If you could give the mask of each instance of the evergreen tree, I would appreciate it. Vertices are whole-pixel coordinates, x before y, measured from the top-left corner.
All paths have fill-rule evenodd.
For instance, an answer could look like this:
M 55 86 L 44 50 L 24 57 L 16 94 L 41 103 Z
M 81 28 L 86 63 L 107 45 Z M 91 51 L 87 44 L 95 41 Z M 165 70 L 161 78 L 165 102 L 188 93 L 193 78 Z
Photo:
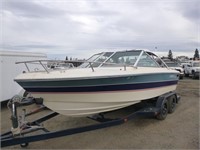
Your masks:
M 195 51 L 194 57 L 194 61 L 196 58 L 199 58 L 199 52 L 197 48 Z
M 169 50 L 168 57 L 168 59 L 173 60 L 173 55 L 171 50 Z

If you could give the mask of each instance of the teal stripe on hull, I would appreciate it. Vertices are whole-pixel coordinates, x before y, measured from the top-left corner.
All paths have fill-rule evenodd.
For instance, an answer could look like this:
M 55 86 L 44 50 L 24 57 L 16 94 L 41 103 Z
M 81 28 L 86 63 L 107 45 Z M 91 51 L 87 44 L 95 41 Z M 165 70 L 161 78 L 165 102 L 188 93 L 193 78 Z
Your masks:
M 131 75 L 120 77 L 110 77 L 98 78 L 90 79 L 74 80 L 56 79 L 58 80 L 52 79 L 54 80 L 38 80 L 40 81 L 34 80 L 35 81 L 28 80 L 24 81 L 26 80 L 16 81 L 23 87 L 71 87 L 88 86 L 92 86 L 111 85 L 129 84 L 140 83 L 158 82 L 165 81 L 169 81 L 178 80 L 178 77 L 176 73 L 173 74 L 169 73 L 162 74 L 164 73 L 160 74 L 153 74 L 137 75 L 129 76 Z

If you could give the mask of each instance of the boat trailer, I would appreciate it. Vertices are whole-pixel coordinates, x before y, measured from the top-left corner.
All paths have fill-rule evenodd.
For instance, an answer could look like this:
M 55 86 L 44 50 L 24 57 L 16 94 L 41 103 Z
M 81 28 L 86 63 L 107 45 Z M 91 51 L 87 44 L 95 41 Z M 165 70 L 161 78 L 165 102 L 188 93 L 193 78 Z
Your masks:
M 164 120 L 168 113 L 173 113 L 181 97 L 174 92 L 170 92 L 160 96 L 156 98 L 154 103 L 150 106 L 148 105 L 124 117 L 116 118 L 115 119 L 105 118 L 103 113 L 87 118 L 97 121 L 98 123 L 81 127 L 73 128 L 62 130 L 52 132 L 45 128 L 41 123 L 58 115 L 58 113 L 54 112 L 35 120 L 31 122 L 27 122 L 25 119 L 26 117 L 43 110 L 47 108 L 42 104 L 42 98 L 37 99 L 32 97 L 22 98 L 18 96 L 14 96 L 8 103 L 8 107 L 11 111 L 11 118 L 12 124 L 11 131 L 1 134 L 1 147 L 16 145 L 20 144 L 21 147 L 27 147 L 30 142 L 34 142 L 59 137 L 80 133 L 100 129 L 105 128 L 122 124 L 139 116 L 144 116 L 153 117 L 153 116 L 160 120 Z M 39 108 L 35 110 L 28 113 L 23 108 L 23 115 L 18 117 L 17 112 L 17 107 L 29 105 L 34 104 L 34 103 L 39 104 Z M 39 130 L 43 131 L 45 133 L 34 135 L 27 135 L 28 133 L 32 133 Z

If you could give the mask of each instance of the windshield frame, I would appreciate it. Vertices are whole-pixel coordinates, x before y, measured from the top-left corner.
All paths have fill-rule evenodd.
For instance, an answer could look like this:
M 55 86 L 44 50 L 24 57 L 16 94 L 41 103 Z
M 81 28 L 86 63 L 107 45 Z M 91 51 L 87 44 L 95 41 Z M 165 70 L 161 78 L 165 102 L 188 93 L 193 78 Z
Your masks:
M 142 50 L 125 50 L 127 51 L 106 52 L 98 53 L 93 55 L 88 59 L 80 66 L 78 67 L 83 68 L 90 68 L 91 66 L 95 68 L 103 67 L 126 66 L 139 67 L 168 67 L 158 56 L 151 52 L 146 51 Z M 146 63 L 146 65 L 144 66 L 137 64 L 141 61 Z M 91 60 L 95 55 L 100 55 L 93 60 Z M 122 58 L 127 60 L 122 62 L 118 59 L 123 59 Z M 159 63 L 158 63 L 157 59 L 161 60 L 162 65 Z M 129 59 L 132 60 L 132 65 L 131 63 L 129 60 Z M 145 58 L 147 60 L 147 64 L 145 60 Z M 105 60 L 101 60 L 105 58 Z M 127 61 L 128 58 L 128 62 Z M 149 65 L 148 63 L 149 61 Z M 136 60 L 133 60 L 134 59 Z

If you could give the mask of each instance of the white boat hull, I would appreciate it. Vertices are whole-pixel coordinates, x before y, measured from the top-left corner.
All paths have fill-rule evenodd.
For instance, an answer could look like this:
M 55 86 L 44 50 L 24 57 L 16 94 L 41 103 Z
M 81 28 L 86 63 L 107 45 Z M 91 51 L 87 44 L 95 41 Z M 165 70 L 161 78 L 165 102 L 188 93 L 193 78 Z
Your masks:
M 67 116 L 85 116 L 90 115 L 97 114 L 101 112 L 105 112 L 114 110 L 129 106 L 137 103 L 141 101 L 159 96 L 170 91 L 174 91 L 175 90 L 177 85 L 169 85 L 171 86 L 166 86 L 162 87 L 146 89 L 138 90 L 119 91 L 111 92 L 100 92 L 72 93 L 45 93 L 39 92 L 33 93 L 31 94 L 35 97 L 42 97 L 44 100 L 44 105 L 53 110 L 54 111 Z

